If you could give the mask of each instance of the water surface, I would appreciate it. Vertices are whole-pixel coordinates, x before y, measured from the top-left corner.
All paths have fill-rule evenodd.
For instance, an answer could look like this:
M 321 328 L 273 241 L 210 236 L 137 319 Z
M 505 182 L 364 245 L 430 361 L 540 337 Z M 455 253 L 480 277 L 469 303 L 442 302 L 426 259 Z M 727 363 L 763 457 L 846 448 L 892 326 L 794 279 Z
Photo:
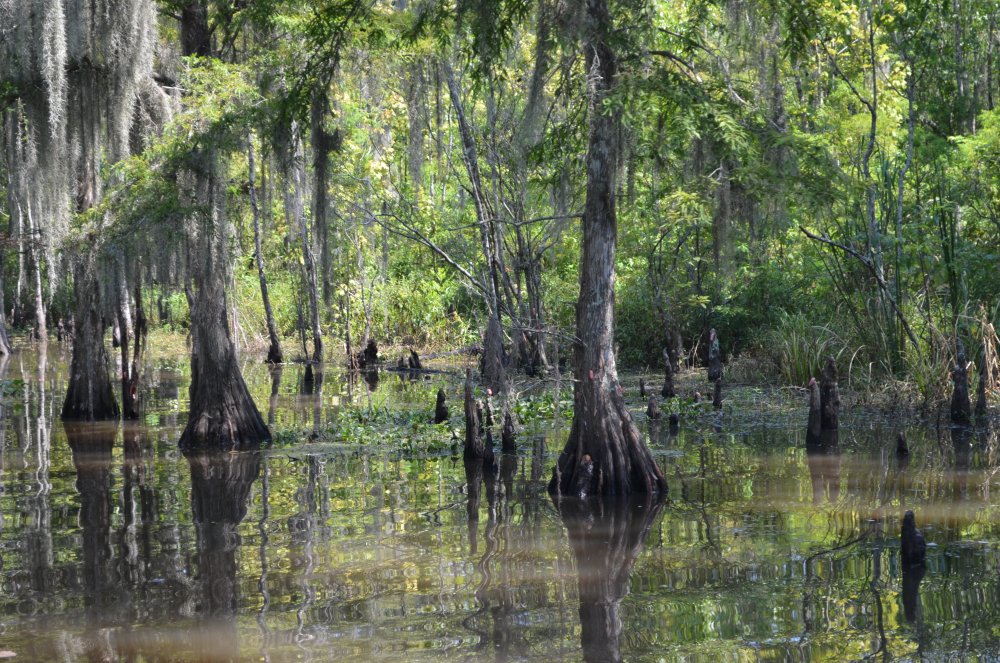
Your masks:
M 807 449 L 802 427 L 753 427 L 726 420 L 686 422 L 677 434 L 641 423 L 670 486 L 664 503 L 552 504 L 545 483 L 566 434 L 565 418 L 528 425 L 515 456 L 500 456 L 494 469 L 463 463 L 450 427 L 417 432 L 411 421 L 431 417 L 436 388 L 446 387 L 453 414 L 460 413 L 458 372 L 411 380 L 385 373 L 373 388 L 331 369 L 307 384 L 300 365 L 287 365 L 279 372 L 247 362 L 244 375 L 282 446 L 253 453 L 184 457 L 175 446 L 186 416 L 187 364 L 160 360 L 146 368 L 144 421 L 120 426 L 66 427 L 57 419 L 66 383 L 66 351 L 53 343 L 44 354 L 24 347 L 0 367 L 3 388 L 0 472 L 0 649 L 18 654 L 14 660 L 298 660 L 615 660 L 654 661 L 851 660 L 869 657 L 1000 659 L 1000 523 L 997 437 L 928 427 L 908 429 L 912 458 L 903 464 L 893 454 L 897 429 L 857 419 L 826 445 Z M 899 557 L 899 522 L 911 508 L 930 544 L 925 572 L 902 572 Z M 335 425 L 347 431 L 341 440 L 318 434 Z

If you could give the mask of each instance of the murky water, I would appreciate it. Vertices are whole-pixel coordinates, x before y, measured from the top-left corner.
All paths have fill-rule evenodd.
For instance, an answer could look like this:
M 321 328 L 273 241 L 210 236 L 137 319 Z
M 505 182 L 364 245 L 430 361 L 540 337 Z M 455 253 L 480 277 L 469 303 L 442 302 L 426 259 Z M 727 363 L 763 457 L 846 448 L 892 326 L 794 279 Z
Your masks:
M 556 508 L 543 489 L 566 429 L 559 419 L 522 437 L 519 455 L 500 459 L 495 472 L 467 466 L 450 452 L 450 433 L 442 428 L 440 444 L 427 446 L 426 433 L 404 453 L 384 429 L 359 425 L 345 443 L 311 441 L 307 432 L 344 418 L 352 404 L 367 413 L 431 412 L 436 388 L 447 385 L 456 412 L 459 384 L 439 374 L 413 383 L 385 375 L 373 392 L 328 371 L 320 384 L 305 385 L 301 366 L 286 365 L 280 375 L 248 363 L 244 374 L 274 430 L 303 429 L 304 437 L 258 453 L 186 458 L 176 448 L 185 409 L 187 363 L 161 363 L 148 371 L 145 420 L 125 427 L 67 428 L 58 420 L 68 358 L 53 344 L 44 358 L 23 349 L 0 368 L 4 390 L 0 474 L 0 650 L 17 653 L 15 660 L 316 660 L 581 660 L 691 661 L 848 660 L 869 657 L 1000 659 L 1000 481 L 996 437 L 932 429 L 909 429 L 911 461 L 900 464 L 893 453 L 896 430 L 853 425 L 824 447 L 806 451 L 803 430 L 733 428 L 651 430 L 653 448 L 670 484 L 665 503 L 611 503 L 587 510 L 571 504 Z M 913 509 L 929 543 L 925 573 L 902 572 L 899 557 L 899 524 L 904 510 Z M 393 435 L 410 437 L 406 415 Z

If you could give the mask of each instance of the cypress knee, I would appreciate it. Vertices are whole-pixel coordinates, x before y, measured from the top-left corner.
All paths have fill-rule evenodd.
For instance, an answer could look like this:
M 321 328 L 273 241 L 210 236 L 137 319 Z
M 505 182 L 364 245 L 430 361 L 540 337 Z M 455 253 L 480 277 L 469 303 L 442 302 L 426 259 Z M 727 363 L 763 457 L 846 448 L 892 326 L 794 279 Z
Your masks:
M 501 438 L 501 445 L 503 454 L 511 454 L 516 452 L 516 442 L 515 444 L 516 431 L 512 413 L 509 407 L 505 407 Z
M 660 395 L 664 398 L 673 398 L 676 394 L 672 378 L 673 370 L 668 351 L 666 348 L 663 352 L 665 361 L 665 373 L 664 384 Z
M 653 420 L 659 420 L 662 415 L 654 395 L 650 395 L 648 399 L 647 412 L 647 418 Z
M 434 423 L 439 424 L 445 422 L 449 419 L 449 414 L 448 409 L 445 403 L 446 396 L 442 387 L 437 393 L 435 411 Z
M 480 435 L 479 416 L 476 402 L 473 396 L 473 391 L 471 379 L 471 369 L 467 369 L 464 391 L 464 409 L 466 429 L 464 455 L 465 459 L 482 459 L 484 455 L 484 446 Z

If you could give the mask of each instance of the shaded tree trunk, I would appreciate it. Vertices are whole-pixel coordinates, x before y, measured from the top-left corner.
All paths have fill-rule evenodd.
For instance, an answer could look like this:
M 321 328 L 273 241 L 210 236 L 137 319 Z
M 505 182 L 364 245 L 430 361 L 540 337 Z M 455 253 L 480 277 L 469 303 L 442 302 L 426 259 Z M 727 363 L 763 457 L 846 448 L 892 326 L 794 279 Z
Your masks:
M 582 223 L 583 239 L 579 298 L 576 309 L 574 416 L 570 434 L 549 486 L 551 492 L 583 496 L 640 493 L 658 493 L 666 489 L 666 483 L 625 405 L 618 379 L 614 351 L 614 291 L 617 226 L 615 207 L 615 186 L 620 114 L 603 112 L 603 104 L 616 85 L 617 61 L 609 42 L 614 25 L 605 0 L 587 0 L 585 23 L 587 39 L 585 49 L 590 91 L 586 202 Z
M 464 389 L 464 410 L 466 430 L 465 437 L 464 455 L 465 459 L 482 459 L 485 455 L 485 446 L 480 431 L 480 416 L 477 404 L 474 398 L 471 377 L 471 370 L 467 368 Z
M 839 429 L 839 408 L 840 402 L 837 367 L 834 359 L 831 355 L 827 360 L 826 365 L 822 372 L 820 384 L 821 400 L 821 430 L 826 431 Z
M 100 289 L 95 272 L 94 256 L 90 253 L 81 259 L 75 270 L 76 311 L 73 347 L 69 381 L 61 415 L 62 420 L 90 421 L 118 419 L 119 409 L 114 397 L 104 337 L 109 325 L 104 315 Z

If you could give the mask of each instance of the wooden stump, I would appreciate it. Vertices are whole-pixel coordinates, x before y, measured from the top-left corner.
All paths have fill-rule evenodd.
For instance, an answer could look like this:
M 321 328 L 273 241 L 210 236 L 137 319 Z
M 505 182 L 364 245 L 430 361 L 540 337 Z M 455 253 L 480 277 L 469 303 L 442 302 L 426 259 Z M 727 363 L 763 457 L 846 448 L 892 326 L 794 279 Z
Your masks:
M 718 410 L 722 409 L 723 402 L 722 395 L 722 382 L 721 377 L 715 381 L 714 387 L 713 400 L 713 405 L 714 409 Z
M 639 394 L 641 399 L 646 400 L 647 396 L 646 387 L 644 379 L 640 377 L 639 386 Z
M 507 454 L 511 454 L 516 452 L 516 430 L 512 413 L 509 406 L 504 408 L 504 413 L 501 437 L 501 443 L 502 453 Z
M 420 358 L 417 352 L 410 348 L 410 356 L 408 362 L 408 368 L 415 370 L 421 370 L 423 369 Z
M 809 390 L 809 411 L 807 431 L 807 445 L 811 439 L 818 439 L 822 429 L 822 409 L 820 388 L 815 378 L 811 378 L 808 386 Z

